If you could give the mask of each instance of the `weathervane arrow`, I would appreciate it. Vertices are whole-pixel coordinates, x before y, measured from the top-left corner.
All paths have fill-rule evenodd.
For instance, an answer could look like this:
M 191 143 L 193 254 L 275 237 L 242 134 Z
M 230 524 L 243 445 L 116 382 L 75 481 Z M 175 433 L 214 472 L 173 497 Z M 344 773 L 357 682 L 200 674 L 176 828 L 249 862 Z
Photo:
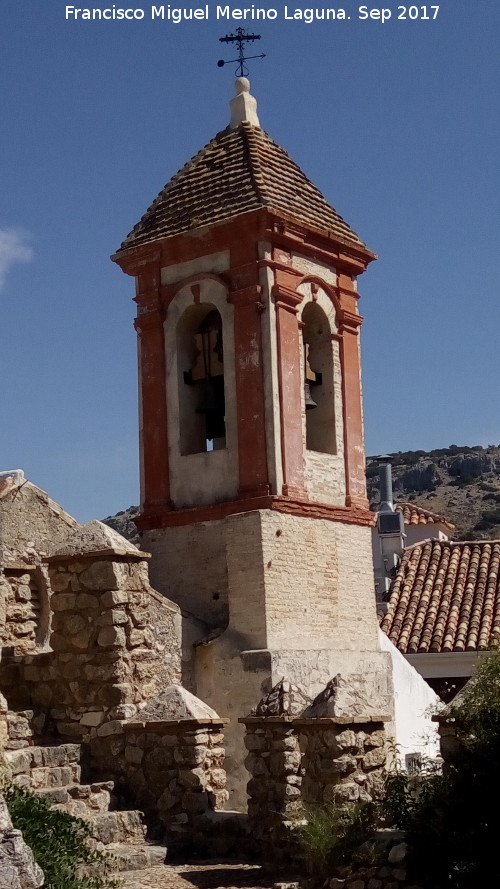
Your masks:
M 230 60 L 226 60 L 220 59 L 217 63 L 218 67 L 222 67 L 226 64 L 234 62 L 238 63 L 235 73 L 239 78 L 247 75 L 248 71 L 244 64 L 247 60 L 258 58 L 264 58 L 266 54 L 262 54 L 248 57 L 244 55 L 244 44 L 253 42 L 261 39 L 261 35 L 251 34 L 246 33 L 242 27 L 237 27 L 235 34 L 228 34 L 218 40 L 224 43 L 235 43 L 238 47 L 238 58 Z

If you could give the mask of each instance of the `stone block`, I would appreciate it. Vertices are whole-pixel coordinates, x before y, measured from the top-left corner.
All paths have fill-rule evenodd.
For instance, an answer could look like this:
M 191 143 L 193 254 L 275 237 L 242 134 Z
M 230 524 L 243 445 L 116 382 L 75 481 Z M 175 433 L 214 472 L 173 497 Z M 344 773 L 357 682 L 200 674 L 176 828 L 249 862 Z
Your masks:
M 97 735 L 100 737 L 107 737 L 111 735 L 117 734 L 121 734 L 123 731 L 123 726 L 121 722 L 117 720 L 114 720 L 106 722 L 97 729 Z
M 369 748 L 382 747 L 385 745 L 386 737 L 384 730 L 379 730 L 366 735 L 365 742 L 365 748 Z
M 137 629 L 131 629 L 128 635 L 128 642 L 131 647 L 137 647 L 145 645 L 145 635 L 144 631 Z
M 101 704 L 105 707 L 114 707 L 121 704 L 132 703 L 133 689 L 131 685 L 127 683 L 115 683 L 104 685 L 100 688 L 95 696 L 95 702 Z
M 98 626 L 123 625 L 128 624 L 128 617 L 125 609 L 115 608 L 105 610 L 95 621 Z
M 208 794 L 208 799 L 210 808 L 217 810 L 223 809 L 227 802 L 229 798 L 229 792 L 223 789 L 222 790 L 210 791 Z
M 126 762 L 139 765 L 143 761 L 144 751 L 139 747 L 126 744 L 124 755 Z
M 386 753 L 384 747 L 375 747 L 363 756 L 362 761 L 362 767 L 366 769 L 378 768 L 384 765 L 386 761 Z
M 103 648 L 126 648 L 126 639 L 124 629 L 113 626 L 109 627 L 105 627 L 100 630 L 97 641 L 98 645 Z
M 203 731 L 197 731 L 192 733 L 188 732 L 183 733 L 183 742 L 186 746 L 190 746 L 199 745 L 207 746 L 209 741 L 209 734 Z
M 357 741 L 355 732 L 351 730 L 345 730 L 339 733 L 333 732 L 333 739 L 331 732 L 325 733 L 326 737 L 325 738 L 328 746 L 333 747 L 337 747 L 342 750 L 349 749 L 355 749 L 357 745 Z
M 76 595 L 73 593 L 58 593 L 51 596 L 51 608 L 53 612 L 57 613 L 70 610 L 75 610 L 76 604 Z
M 91 563 L 79 576 L 80 584 L 88 590 L 103 591 L 114 590 L 120 588 L 120 582 L 121 574 L 119 570 L 121 566 L 111 560 L 102 560 Z
M 100 606 L 98 597 L 87 593 L 80 593 L 76 598 L 76 609 L 79 611 L 90 609 L 91 610 L 97 610 Z
M 82 630 L 75 635 L 71 639 L 71 643 L 73 647 L 79 650 L 86 651 L 90 649 L 91 647 L 93 632 L 91 628 L 87 628 Z
M 196 766 L 205 761 L 207 757 L 207 748 L 199 746 L 201 747 L 179 747 L 174 750 L 174 757 L 176 762 L 189 767 L 192 766 Z M 212 764 L 214 761 L 212 757 Z
M 360 796 L 360 788 L 355 782 L 345 782 L 347 783 L 335 785 L 334 787 L 326 787 L 324 793 L 324 801 L 327 803 L 331 802 L 332 798 L 337 802 L 354 802 L 358 800 Z
M 222 790 L 226 787 L 227 778 L 225 770 L 221 769 L 212 769 L 209 773 L 209 781 L 210 785 L 213 790 Z
M 221 747 L 213 747 L 210 752 L 210 758 L 212 767 L 223 768 L 225 761 L 225 749 Z
M 113 719 L 126 720 L 131 719 L 137 712 L 137 708 L 135 704 L 126 703 L 122 703 L 110 709 L 109 714 L 109 719 Z
M 50 571 L 50 585 L 52 590 L 54 594 L 61 593 L 65 592 L 70 587 L 71 579 L 71 575 L 65 572 L 54 571 Z
M 399 864 L 405 859 L 407 852 L 407 844 L 403 842 L 396 845 L 392 847 L 390 851 L 388 856 L 388 860 L 390 864 Z
M 181 786 L 188 789 L 205 788 L 207 778 L 207 774 L 203 768 L 195 768 L 194 769 L 188 770 L 180 769 L 178 775 L 178 780 Z
M 112 608 L 118 605 L 126 605 L 129 601 L 129 595 L 124 589 L 112 589 L 103 593 L 100 598 L 101 606 L 104 608 Z
M 104 713 L 101 711 L 91 711 L 84 714 L 83 715 L 80 720 L 80 724 L 86 726 L 92 727 L 96 727 L 100 725 L 104 718 Z
M 62 632 L 72 636 L 88 629 L 87 620 L 80 615 L 75 613 L 71 613 L 60 617 L 58 624 L 58 628 Z

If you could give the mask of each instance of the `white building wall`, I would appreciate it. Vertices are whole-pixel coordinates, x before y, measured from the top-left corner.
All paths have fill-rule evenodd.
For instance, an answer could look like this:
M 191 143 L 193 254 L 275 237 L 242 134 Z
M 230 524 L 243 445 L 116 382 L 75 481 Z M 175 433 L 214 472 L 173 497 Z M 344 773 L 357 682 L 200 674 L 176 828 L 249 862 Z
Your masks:
M 437 711 L 440 701 L 438 696 L 398 650 L 383 632 L 379 630 L 381 648 L 390 654 L 392 663 L 394 694 L 395 722 L 395 740 L 400 765 L 405 766 L 405 755 L 412 753 L 419 753 L 427 759 L 435 759 L 439 754 L 439 741 L 437 725 L 431 718 L 433 713 Z

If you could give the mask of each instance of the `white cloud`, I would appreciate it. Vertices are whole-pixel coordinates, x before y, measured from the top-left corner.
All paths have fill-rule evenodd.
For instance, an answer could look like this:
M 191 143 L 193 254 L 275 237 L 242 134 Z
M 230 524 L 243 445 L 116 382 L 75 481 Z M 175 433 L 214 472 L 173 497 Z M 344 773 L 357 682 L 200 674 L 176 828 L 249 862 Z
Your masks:
M 13 264 L 30 262 L 33 258 L 33 252 L 29 242 L 28 235 L 22 231 L 10 228 L 0 229 L 0 291 L 3 289 L 8 271 Z

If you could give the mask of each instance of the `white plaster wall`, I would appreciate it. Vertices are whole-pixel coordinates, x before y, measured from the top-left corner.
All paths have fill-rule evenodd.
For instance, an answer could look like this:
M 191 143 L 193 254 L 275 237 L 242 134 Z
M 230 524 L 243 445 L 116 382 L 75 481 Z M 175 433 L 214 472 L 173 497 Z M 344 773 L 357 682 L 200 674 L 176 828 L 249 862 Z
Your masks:
M 405 524 L 405 530 L 406 536 L 405 547 L 408 547 L 428 539 L 449 540 L 449 535 L 441 524 L 437 523 L 432 523 L 428 524 Z
M 166 285 L 178 282 L 184 280 L 193 275 L 209 272 L 215 274 L 225 271 L 229 268 L 230 256 L 229 250 L 219 252 L 199 257 L 195 259 L 161 268 L 161 284 Z
M 179 421 L 179 398 L 177 348 L 177 324 L 184 311 L 194 305 L 194 299 L 190 284 L 181 287 L 169 306 L 165 323 L 166 357 L 166 376 L 169 454 L 170 494 L 173 504 L 178 508 L 212 504 L 224 500 L 237 498 L 239 483 L 238 472 L 237 421 L 235 391 L 234 344 L 234 330 L 233 307 L 227 301 L 227 289 L 219 282 L 211 278 L 201 278 L 196 282 L 200 287 L 200 302 L 215 306 L 222 318 L 223 333 L 226 423 L 226 449 L 202 453 L 181 455 Z M 202 260 L 188 264 L 196 269 L 196 263 Z
M 337 271 L 326 264 L 316 260 L 314 261 L 307 257 L 299 253 L 292 253 L 292 254 L 292 267 L 306 275 L 313 275 L 322 279 L 328 284 L 336 287 L 337 281 Z
M 379 630 L 381 649 L 391 655 L 394 691 L 395 725 L 394 737 L 400 762 L 404 767 L 406 754 L 418 752 L 427 759 L 435 759 L 439 752 L 439 740 L 437 726 L 431 719 L 432 712 L 435 712 L 441 700 L 420 675 L 408 662 L 383 632 Z

